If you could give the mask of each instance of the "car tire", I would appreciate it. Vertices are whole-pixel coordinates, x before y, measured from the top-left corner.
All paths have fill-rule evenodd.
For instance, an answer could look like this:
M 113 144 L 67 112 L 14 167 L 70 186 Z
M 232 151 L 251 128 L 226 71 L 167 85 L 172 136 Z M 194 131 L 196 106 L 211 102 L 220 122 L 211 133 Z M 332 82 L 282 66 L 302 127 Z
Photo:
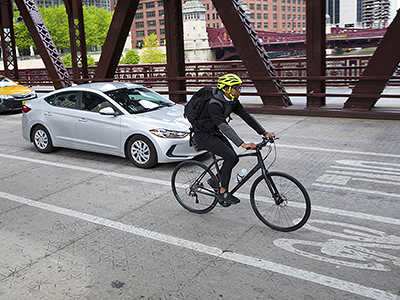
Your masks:
M 32 140 L 35 147 L 39 152 L 44 153 L 48 153 L 53 151 L 54 149 L 53 145 L 52 140 L 48 131 L 44 126 L 40 125 L 39 125 L 34 128 L 34 129 L 32 133 Z
M 127 148 L 127 154 L 128 158 L 132 161 L 135 166 L 141 168 L 149 168 L 154 167 L 157 163 L 157 153 L 155 147 L 151 141 L 147 137 L 139 135 L 131 137 L 128 143 Z

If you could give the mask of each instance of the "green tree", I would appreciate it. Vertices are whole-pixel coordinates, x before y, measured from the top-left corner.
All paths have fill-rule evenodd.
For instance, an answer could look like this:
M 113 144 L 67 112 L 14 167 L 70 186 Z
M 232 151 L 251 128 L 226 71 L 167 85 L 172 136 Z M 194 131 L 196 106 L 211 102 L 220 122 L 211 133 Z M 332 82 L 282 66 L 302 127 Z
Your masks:
M 121 57 L 120 64 L 138 64 L 140 60 L 140 56 L 136 50 L 128 50 L 125 55 Z
M 72 58 L 71 54 L 67 54 L 63 56 L 61 58 L 63 62 L 66 67 L 71 67 L 72 65 Z M 90 55 L 87 55 L 87 60 L 88 66 L 95 66 L 94 58 Z M 81 63 L 79 63 L 79 66 L 81 66 Z
M 93 6 L 88 7 L 84 6 L 83 10 L 85 29 L 86 42 L 88 49 L 100 47 L 104 44 L 112 18 L 112 13 L 105 9 L 101 9 Z M 40 7 L 39 11 L 53 41 L 59 52 L 66 52 L 70 47 L 68 20 L 68 16 L 64 5 L 53 7 Z M 36 48 L 28 30 L 24 22 L 18 22 L 16 21 L 20 13 L 16 12 L 14 16 L 14 28 L 16 39 L 16 45 L 23 55 L 29 55 L 29 50 L 30 46 L 34 46 Z
M 94 7 L 96 6 L 84 6 L 83 13 L 84 17 L 85 31 L 86 43 L 89 50 L 89 47 L 94 48 L 101 47 L 104 43 L 107 36 L 108 30 L 110 26 L 112 18 L 112 13 L 105 9 Z
M 160 49 L 158 44 L 157 35 L 153 33 L 148 36 L 144 38 L 144 44 L 143 51 L 141 54 L 142 62 L 145 63 L 165 63 L 166 61 L 166 55 L 162 53 L 161 49 Z
M 17 18 L 20 16 L 19 11 L 15 11 L 14 16 L 14 27 L 15 41 L 16 45 L 19 50 L 21 55 L 29 55 L 30 47 L 31 45 L 34 46 L 34 43 L 28 30 L 27 27 L 23 21 L 21 22 L 17 22 Z M 16 8 L 16 6 L 14 3 L 14 7 Z
M 66 9 L 64 5 L 49 7 L 39 7 L 38 9 L 54 43 L 59 52 L 65 52 L 65 49 L 70 48 L 70 44 L 68 24 L 68 17 L 66 13 Z

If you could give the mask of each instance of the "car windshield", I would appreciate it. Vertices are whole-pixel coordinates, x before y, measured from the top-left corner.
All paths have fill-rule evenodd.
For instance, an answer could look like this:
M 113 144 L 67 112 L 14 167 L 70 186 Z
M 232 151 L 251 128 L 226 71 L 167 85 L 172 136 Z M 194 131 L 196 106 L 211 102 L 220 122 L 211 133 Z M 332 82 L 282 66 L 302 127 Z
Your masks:
M 18 84 L 9 79 L 5 77 L 0 77 L 0 87 L 13 86 L 17 85 Z
M 109 91 L 105 93 L 119 104 L 126 110 L 131 114 L 135 114 L 145 112 L 167 106 L 173 106 L 175 103 L 163 97 L 157 93 L 153 91 L 143 87 L 138 87 L 134 88 L 127 88 Z

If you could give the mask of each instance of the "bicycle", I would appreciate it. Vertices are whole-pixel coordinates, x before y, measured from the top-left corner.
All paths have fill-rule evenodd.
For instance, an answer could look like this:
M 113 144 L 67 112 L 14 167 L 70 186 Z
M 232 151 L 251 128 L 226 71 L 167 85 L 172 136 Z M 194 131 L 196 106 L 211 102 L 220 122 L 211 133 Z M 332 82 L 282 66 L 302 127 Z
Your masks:
M 306 189 L 297 179 L 292 176 L 282 172 L 277 172 L 267 170 L 276 162 L 276 147 L 275 140 L 278 138 L 264 137 L 254 151 L 236 155 L 240 158 L 252 156 L 257 157 L 257 164 L 245 175 L 243 179 L 236 184 L 230 192 L 232 194 L 239 190 L 250 178 L 261 169 L 261 174 L 254 182 L 251 187 L 250 194 L 250 201 L 252 209 L 258 218 L 266 225 L 275 230 L 287 232 L 296 230 L 302 227 L 308 221 L 311 211 L 311 201 Z M 219 190 L 219 182 L 213 172 L 214 168 L 220 179 L 219 172 L 220 171 L 219 164 L 223 158 L 218 158 L 212 153 L 212 161 L 208 166 L 198 161 L 192 160 L 184 161 L 177 165 L 172 174 L 171 180 L 172 190 L 175 197 L 182 207 L 193 213 L 201 214 L 209 212 L 219 203 L 222 207 L 230 207 L 229 203 L 217 201 L 216 194 Z M 271 153 L 274 149 L 274 158 L 270 165 L 266 167 L 264 162 Z M 213 189 L 207 181 L 211 179 L 214 183 L 215 189 Z M 262 149 L 265 147 L 269 148 L 263 158 Z

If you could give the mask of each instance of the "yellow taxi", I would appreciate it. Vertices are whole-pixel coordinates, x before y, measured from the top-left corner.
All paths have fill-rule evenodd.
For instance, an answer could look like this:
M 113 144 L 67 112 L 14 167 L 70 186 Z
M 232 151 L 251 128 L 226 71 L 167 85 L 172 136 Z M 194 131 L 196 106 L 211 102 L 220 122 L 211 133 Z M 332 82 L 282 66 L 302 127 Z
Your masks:
M 36 92 L 31 88 L 21 85 L 2 75 L 0 75 L 0 112 L 9 111 L 17 111 L 22 109 L 22 105 L 24 105 L 26 101 L 37 97 Z

